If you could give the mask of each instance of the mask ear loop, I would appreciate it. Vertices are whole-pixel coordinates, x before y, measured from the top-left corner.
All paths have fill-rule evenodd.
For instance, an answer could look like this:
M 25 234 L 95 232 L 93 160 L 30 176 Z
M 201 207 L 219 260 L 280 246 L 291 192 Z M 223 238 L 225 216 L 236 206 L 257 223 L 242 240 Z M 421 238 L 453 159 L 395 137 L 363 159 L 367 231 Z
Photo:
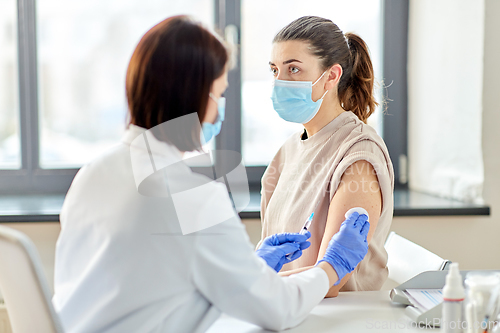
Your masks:
M 327 70 L 311 85 L 313 86 L 319 81 L 320 81 L 322 77 L 326 74 Z M 326 90 L 326 91 L 321 98 L 322 100 L 328 92 L 330 90 Z
M 217 114 L 218 112 L 216 120 L 216 121 L 221 118 L 219 111 L 218 111 L 220 98 L 218 99 L 215 98 L 214 94 L 210 92 L 209 95 L 210 99 L 211 97 L 212 99 L 217 105 Z M 225 101 L 224 102 L 225 104 Z
M 209 97 L 211 97 L 213 101 L 217 103 L 218 105 L 218 98 L 217 100 L 213 93 L 210 92 L 209 95 Z
M 327 70 L 323 72 L 323 74 L 311 85 L 313 86 L 319 81 L 320 81 L 322 77 L 326 74 Z

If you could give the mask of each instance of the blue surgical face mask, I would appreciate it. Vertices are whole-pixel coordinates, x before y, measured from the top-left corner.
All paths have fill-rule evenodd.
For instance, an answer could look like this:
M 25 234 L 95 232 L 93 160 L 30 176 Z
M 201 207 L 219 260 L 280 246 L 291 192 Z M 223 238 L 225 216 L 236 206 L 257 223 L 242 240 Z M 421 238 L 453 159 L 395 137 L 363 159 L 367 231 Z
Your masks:
M 218 105 L 218 115 L 216 120 L 214 124 L 207 122 L 202 123 L 201 139 L 201 143 L 204 144 L 210 141 L 213 137 L 217 136 L 220 132 L 222 123 L 225 117 L 225 106 L 226 102 L 225 97 L 221 97 L 217 100 L 211 92 L 209 95 Z
M 275 79 L 272 94 L 273 107 L 280 117 L 286 121 L 303 124 L 309 122 L 318 113 L 324 97 L 328 91 L 328 89 L 322 97 L 315 102 L 312 99 L 312 87 L 325 75 L 326 71 L 313 83 L 310 81 L 289 81 Z

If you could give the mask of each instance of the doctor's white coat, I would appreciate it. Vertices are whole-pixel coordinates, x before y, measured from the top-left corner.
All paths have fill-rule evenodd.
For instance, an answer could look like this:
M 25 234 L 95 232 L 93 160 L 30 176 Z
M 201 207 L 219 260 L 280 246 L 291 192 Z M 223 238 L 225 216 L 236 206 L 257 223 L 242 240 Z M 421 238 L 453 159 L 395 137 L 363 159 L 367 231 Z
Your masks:
M 135 138 L 144 133 L 145 129 L 131 125 L 120 144 L 79 171 L 68 192 L 61 214 L 61 231 L 56 248 L 54 305 L 66 332 L 204 332 L 222 312 L 271 330 L 279 330 L 295 326 L 303 320 L 314 306 L 322 300 L 329 288 L 328 277 L 322 269 L 316 268 L 288 277 L 280 277 L 260 258 L 256 256 L 243 225 L 235 212 L 223 222 L 200 231 L 183 235 L 172 199 L 162 194 L 146 196 L 139 193 L 134 180 L 129 146 Z M 207 196 L 186 196 L 184 203 L 192 207 L 192 219 L 201 221 L 232 208 L 225 185 L 211 181 L 209 185 L 211 194 Z M 175 170 L 175 177 L 166 178 L 160 170 L 152 178 L 159 189 L 163 186 L 182 186 L 203 176 L 192 173 L 186 165 Z M 173 145 L 158 141 L 154 143 L 167 158 L 180 158 L 181 154 Z

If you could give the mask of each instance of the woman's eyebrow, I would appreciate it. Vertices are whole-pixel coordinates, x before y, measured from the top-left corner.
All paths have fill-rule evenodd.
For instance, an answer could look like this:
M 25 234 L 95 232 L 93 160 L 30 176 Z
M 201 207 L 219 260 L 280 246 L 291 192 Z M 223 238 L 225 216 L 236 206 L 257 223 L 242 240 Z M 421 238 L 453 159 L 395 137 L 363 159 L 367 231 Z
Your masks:
M 283 62 L 284 65 L 294 62 L 297 62 L 302 63 L 300 60 L 294 59 L 290 59 Z
M 290 59 L 285 61 L 284 60 L 283 65 L 285 65 L 293 62 L 297 62 L 302 63 L 300 60 L 294 59 Z M 274 66 L 276 65 L 270 61 L 269 64 L 269 65 Z

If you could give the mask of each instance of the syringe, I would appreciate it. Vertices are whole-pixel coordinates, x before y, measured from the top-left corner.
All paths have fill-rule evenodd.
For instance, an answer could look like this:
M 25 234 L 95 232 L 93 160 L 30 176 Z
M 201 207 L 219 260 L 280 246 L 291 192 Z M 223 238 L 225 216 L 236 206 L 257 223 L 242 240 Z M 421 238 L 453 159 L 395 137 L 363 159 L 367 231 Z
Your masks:
M 308 217 L 299 233 L 303 235 L 307 232 L 312 222 L 312 221 L 314 214 L 314 210 L 309 217 Z M 287 253 L 286 257 L 289 261 L 291 258 L 291 256 L 296 252 L 288 254 Z M 318 202 L 315 209 L 316 209 L 319 203 Z
M 303 235 L 304 234 L 307 232 L 311 224 L 314 215 L 314 211 L 308 218 L 304 224 L 300 232 L 299 233 Z

